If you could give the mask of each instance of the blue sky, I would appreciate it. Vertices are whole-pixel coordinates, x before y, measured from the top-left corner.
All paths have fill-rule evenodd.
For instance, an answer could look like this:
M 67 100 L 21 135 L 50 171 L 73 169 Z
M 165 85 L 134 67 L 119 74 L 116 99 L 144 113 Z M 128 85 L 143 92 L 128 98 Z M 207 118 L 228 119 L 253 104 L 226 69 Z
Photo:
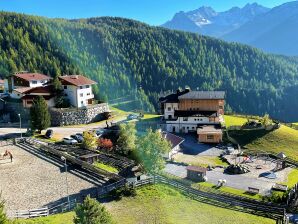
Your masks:
M 248 0 L 0 0 L 0 10 L 18 12 L 49 17 L 70 18 L 83 18 L 101 16 L 117 16 L 135 19 L 153 25 L 159 25 L 171 19 L 176 12 L 181 11 L 187 11 L 192 10 L 204 5 L 213 7 L 216 11 L 223 11 L 235 6 L 241 7 L 248 3 L 256 2 L 268 7 L 273 7 L 289 1 L 290 0 L 256 0 L 252 1 Z

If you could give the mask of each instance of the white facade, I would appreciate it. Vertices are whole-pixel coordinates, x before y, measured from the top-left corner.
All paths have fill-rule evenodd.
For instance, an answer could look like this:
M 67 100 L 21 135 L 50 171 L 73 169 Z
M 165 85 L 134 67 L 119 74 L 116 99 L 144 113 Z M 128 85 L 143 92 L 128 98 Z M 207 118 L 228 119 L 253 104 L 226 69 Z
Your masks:
M 178 110 L 178 103 L 165 103 L 164 106 L 164 118 L 167 119 L 172 119 L 174 118 L 174 114 L 175 110 Z
M 200 116 L 180 117 L 175 117 L 175 110 L 179 110 L 178 105 L 178 103 L 165 103 L 164 106 L 164 116 L 165 124 L 163 125 L 163 129 L 168 132 L 179 133 L 181 133 L 196 132 L 198 125 L 209 124 L 219 124 L 221 120 L 223 120 L 222 116 L 219 116 L 219 122 L 218 120 L 214 121 L 210 120 L 209 117 L 205 116 Z
M 70 100 L 70 104 L 78 108 L 80 108 L 86 106 L 90 104 L 88 101 L 91 99 L 94 99 L 94 94 L 93 94 L 91 85 L 84 85 L 80 86 L 70 85 L 64 85 L 64 93 L 66 97 Z

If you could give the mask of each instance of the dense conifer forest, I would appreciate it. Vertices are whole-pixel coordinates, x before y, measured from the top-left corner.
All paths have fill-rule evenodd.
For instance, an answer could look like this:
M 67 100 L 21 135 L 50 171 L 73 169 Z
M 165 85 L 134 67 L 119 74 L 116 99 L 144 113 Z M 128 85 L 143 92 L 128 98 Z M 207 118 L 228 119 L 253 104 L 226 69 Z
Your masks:
M 54 76 L 65 74 L 83 73 L 99 83 L 95 87 L 96 96 L 100 99 L 105 101 L 126 96 L 136 96 L 135 106 L 148 111 L 158 110 L 158 99 L 162 91 L 169 91 L 188 86 L 192 89 L 207 90 L 225 90 L 227 94 L 227 103 L 234 112 L 263 115 L 268 112 L 272 117 L 287 121 L 298 120 L 298 59 L 267 54 L 248 46 L 221 41 L 213 38 L 151 26 L 135 21 L 126 19 L 106 17 L 77 20 L 50 19 L 19 14 L 0 12 L 0 75 L 4 77 L 14 72 L 22 70 L 41 72 Z

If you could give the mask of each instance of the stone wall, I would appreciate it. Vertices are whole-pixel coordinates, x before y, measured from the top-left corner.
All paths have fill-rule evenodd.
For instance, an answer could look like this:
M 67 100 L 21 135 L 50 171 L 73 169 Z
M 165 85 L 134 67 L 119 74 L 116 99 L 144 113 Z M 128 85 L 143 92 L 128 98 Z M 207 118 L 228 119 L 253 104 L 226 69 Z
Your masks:
M 103 113 L 106 112 L 110 112 L 108 104 L 104 103 L 102 104 L 91 105 L 89 106 L 84 108 L 76 109 L 69 108 L 63 109 L 52 108 L 50 109 L 51 119 L 52 126 L 60 126 L 71 125 L 86 124 L 99 121 L 103 119 Z

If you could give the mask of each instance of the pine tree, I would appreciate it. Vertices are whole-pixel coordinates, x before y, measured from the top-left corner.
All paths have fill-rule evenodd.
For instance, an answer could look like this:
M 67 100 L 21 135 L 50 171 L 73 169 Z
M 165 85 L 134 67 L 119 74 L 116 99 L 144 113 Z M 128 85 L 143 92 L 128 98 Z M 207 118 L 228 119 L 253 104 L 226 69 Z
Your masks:
M 111 216 L 104 206 L 103 206 L 96 200 L 89 197 L 91 196 L 87 196 L 83 203 L 78 205 L 75 209 L 76 214 L 74 219 L 74 223 L 77 224 L 110 224 L 114 223 Z
M 47 103 L 45 99 L 41 96 L 37 96 L 37 97 L 38 98 L 34 99 L 32 107 L 30 108 L 30 112 L 31 126 L 32 130 L 38 130 L 39 133 L 43 130 L 49 127 L 51 123 L 50 119 L 50 115 L 48 109 Z

